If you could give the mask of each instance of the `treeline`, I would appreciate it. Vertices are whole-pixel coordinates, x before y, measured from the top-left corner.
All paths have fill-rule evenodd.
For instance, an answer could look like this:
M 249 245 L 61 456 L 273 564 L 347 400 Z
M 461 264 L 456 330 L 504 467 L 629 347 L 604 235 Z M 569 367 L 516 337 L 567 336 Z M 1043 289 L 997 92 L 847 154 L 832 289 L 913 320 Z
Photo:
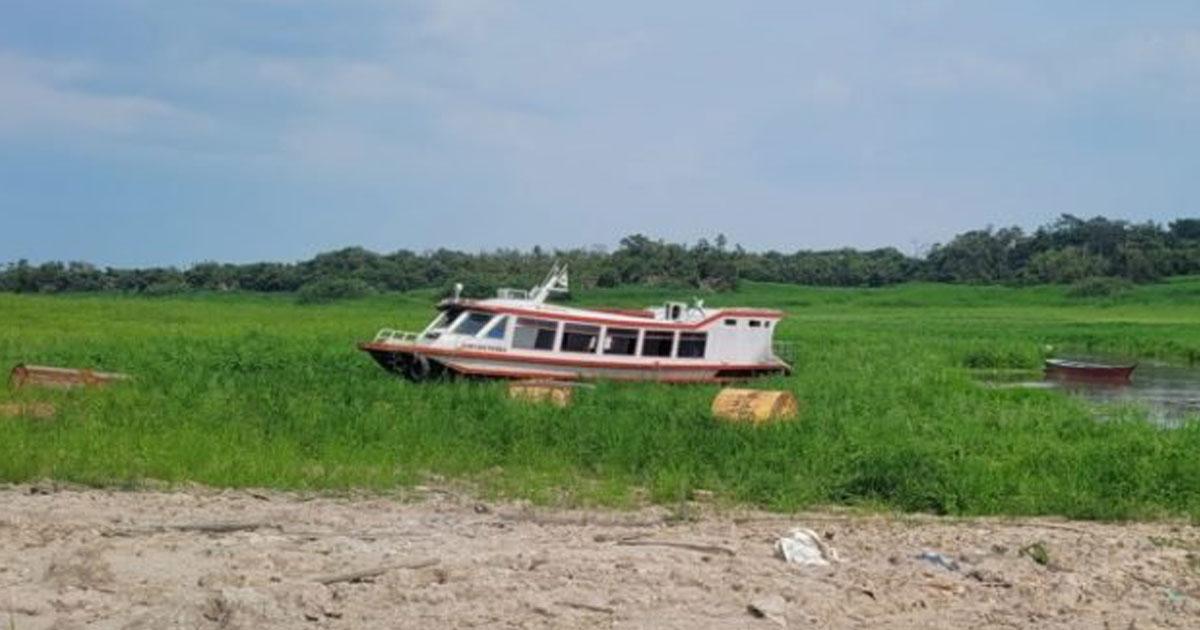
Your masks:
M 599 248 L 546 251 L 540 248 L 473 253 L 442 249 L 420 253 L 404 250 L 382 255 L 356 246 L 322 254 L 298 263 L 233 264 L 205 262 L 187 268 L 101 269 L 85 262 L 9 263 L 0 269 L 0 291 L 40 293 L 114 291 L 155 295 L 199 290 L 216 291 L 299 292 L 301 296 L 356 295 L 372 291 L 400 291 L 418 288 L 448 288 L 453 282 L 463 282 L 469 295 L 489 294 L 498 286 L 528 286 L 540 279 L 555 259 L 570 263 L 574 287 L 638 284 L 721 290 L 733 288 L 740 279 L 823 286 L 879 286 L 914 280 L 966 283 L 1072 283 L 1098 278 L 1117 278 L 1133 282 L 1147 282 L 1174 275 L 1200 274 L 1200 219 L 1178 219 L 1166 225 L 1064 215 L 1054 222 L 1029 233 L 1017 227 L 969 231 L 933 247 L 923 256 L 909 256 L 895 249 L 776 252 L 748 252 L 740 246 L 730 247 L 723 235 L 691 245 L 664 242 L 641 235 L 626 236 L 613 252 Z

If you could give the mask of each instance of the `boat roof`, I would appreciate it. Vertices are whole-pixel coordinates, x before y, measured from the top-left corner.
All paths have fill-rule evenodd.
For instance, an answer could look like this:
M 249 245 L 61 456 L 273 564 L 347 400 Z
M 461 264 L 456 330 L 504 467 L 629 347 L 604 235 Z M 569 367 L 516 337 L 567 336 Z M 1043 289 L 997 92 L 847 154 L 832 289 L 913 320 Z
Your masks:
M 709 309 L 685 308 L 685 317 L 679 320 L 668 319 L 663 308 L 641 310 L 597 308 L 578 308 L 527 300 L 496 298 L 478 300 L 464 299 L 443 301 L 438 307 L 443 308 L 455 307 L 534 318 L 543 318 L 601 325 L 619 325 L 642 328 L 652 327 L 663 328 L 698 328 L 718 319 L 732 317 L 748 317 L 772 320 L 783 318 L 783 312 L 775 309 L 757 309 L 740 307 Z

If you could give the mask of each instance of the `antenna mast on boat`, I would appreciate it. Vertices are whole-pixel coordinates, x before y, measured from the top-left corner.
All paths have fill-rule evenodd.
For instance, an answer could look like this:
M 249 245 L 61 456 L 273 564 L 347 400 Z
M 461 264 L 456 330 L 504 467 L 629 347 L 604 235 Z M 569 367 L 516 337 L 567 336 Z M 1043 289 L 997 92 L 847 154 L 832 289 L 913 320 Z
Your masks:
M 560 264 L 556 262 L 547 276 L 542 283 L 534 287 L 530 291 L 530 300 L 537 303 L 543 303 L 551 294 L 560 293 L 567 293 L 569 289 L 568 267 L 567 264 Z

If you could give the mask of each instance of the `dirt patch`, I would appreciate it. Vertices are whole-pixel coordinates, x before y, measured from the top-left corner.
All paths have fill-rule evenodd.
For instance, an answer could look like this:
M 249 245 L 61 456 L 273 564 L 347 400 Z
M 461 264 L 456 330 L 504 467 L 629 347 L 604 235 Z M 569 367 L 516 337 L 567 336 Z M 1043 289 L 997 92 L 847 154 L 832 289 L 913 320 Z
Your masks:
M 274 492 L 120 492 L 12 486 L 0 490 L 0 628 L 330 628 L 459 627 L 776 628 L 780 627 L 993 628 L 1185 628 L 1200 625 L 1200 530 L 1180 523 L 1102 524 L 1054 520 L 946 519 L 807 513 L 787 516 L 697 508 L 698 519 L 681 521 L 657 507 L 631 512 L 539 510 L 518 504 L 482 504 L 453 493 L 437 492 L 415 501 L 380 498 L 314 498 Z M 774 556 L 774 541 L 796 527 L 812 528 L 840 559 L 826 568 L 791 565 Z

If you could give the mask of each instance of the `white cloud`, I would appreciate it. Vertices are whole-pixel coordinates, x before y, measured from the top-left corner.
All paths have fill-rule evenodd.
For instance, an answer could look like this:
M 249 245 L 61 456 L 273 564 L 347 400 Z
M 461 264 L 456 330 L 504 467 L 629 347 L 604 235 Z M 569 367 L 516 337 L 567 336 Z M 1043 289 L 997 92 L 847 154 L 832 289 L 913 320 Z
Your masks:
M 814 104 L 831 105 L 842 105 L 851 101 L 855 94 L 854 87 L 847 79 L 833 75 L 821 73 L 814 77 L 802 86 L 801 95 L 803 99 Z
M 939 92 L 987 91 L 1000 93 L 1018 99 L 1043 98 L 1051 96 L 1057 91 L 1055 79 L 1046 67 L 1037 65 L 1033 59 L 1005 57 L 960 49 L 947 51 L 942 50 L 924 56 L 919 61 L 900 65 L 896 77 L 901 87 L 909 90 Z
M 390 66 L 382 62 L 352 59 L 320 58 L 242 57 L 224 60 L 219 66 L 221 76 L 228 78 L 230 71 L 275 87 L 287 89 L 302 98 L 308 98 L 318 104 L 337 106 L 357 104 L 383 104 L 429 97 L 429 89 L 402 77 Z
M 307 121 L 311 124 L 299 124 L 291 126 L 282 133 L 279 139 L 279 149 L 285 154 L 305 164 L 319 168 L 328 168 L 377 161 L 388 153 L 386 144 L 361 129 L 345 126 L 324 124 L 317 121 Z
M 1166 32 L 1143 32 L 1128 37 L 1118 46 L 1120 51 L 1132 67 L 1145 69 L 1162 68 L 1196 71 L 1200 70 L 1200 29 Z
M 983 52 L 967 47 L 929 51 L 912 60 L 898 60 L 893 67 L 897 84 L 907 90 L 950 93 L 955 92 L 988 91 L 1011 99 L 1062 99 L 1084 95 L 1096 90 L 1158 83 L 1169 87 L 1177 94 L 1185 97 L 1199 93 L 1194 84 L 1200 76 L 1200 30 L 1165 30 L 1133 32 L 1117 38 L 1097 40 L 1068 49 L 999 53 Z
M 477 39 L 487 35 L 497 19 L 501 17 L 508 8 L 498 0 L 430 0 L 427 5 L 428 14 L 424 24 L 424 30 L 431 35 L 455 40 L 468 39 Z
M 112 94 L 86 90 L 78 84 L 101 75 L 96 65 L 78 61 L 57 61 L 5 54 L 0 56 L 0 133 L 11 135 L 62 132 L 126 136 L 153 128 L 179 124 L 196 125 L 196 117 L 162 100 L 134 94 Z

